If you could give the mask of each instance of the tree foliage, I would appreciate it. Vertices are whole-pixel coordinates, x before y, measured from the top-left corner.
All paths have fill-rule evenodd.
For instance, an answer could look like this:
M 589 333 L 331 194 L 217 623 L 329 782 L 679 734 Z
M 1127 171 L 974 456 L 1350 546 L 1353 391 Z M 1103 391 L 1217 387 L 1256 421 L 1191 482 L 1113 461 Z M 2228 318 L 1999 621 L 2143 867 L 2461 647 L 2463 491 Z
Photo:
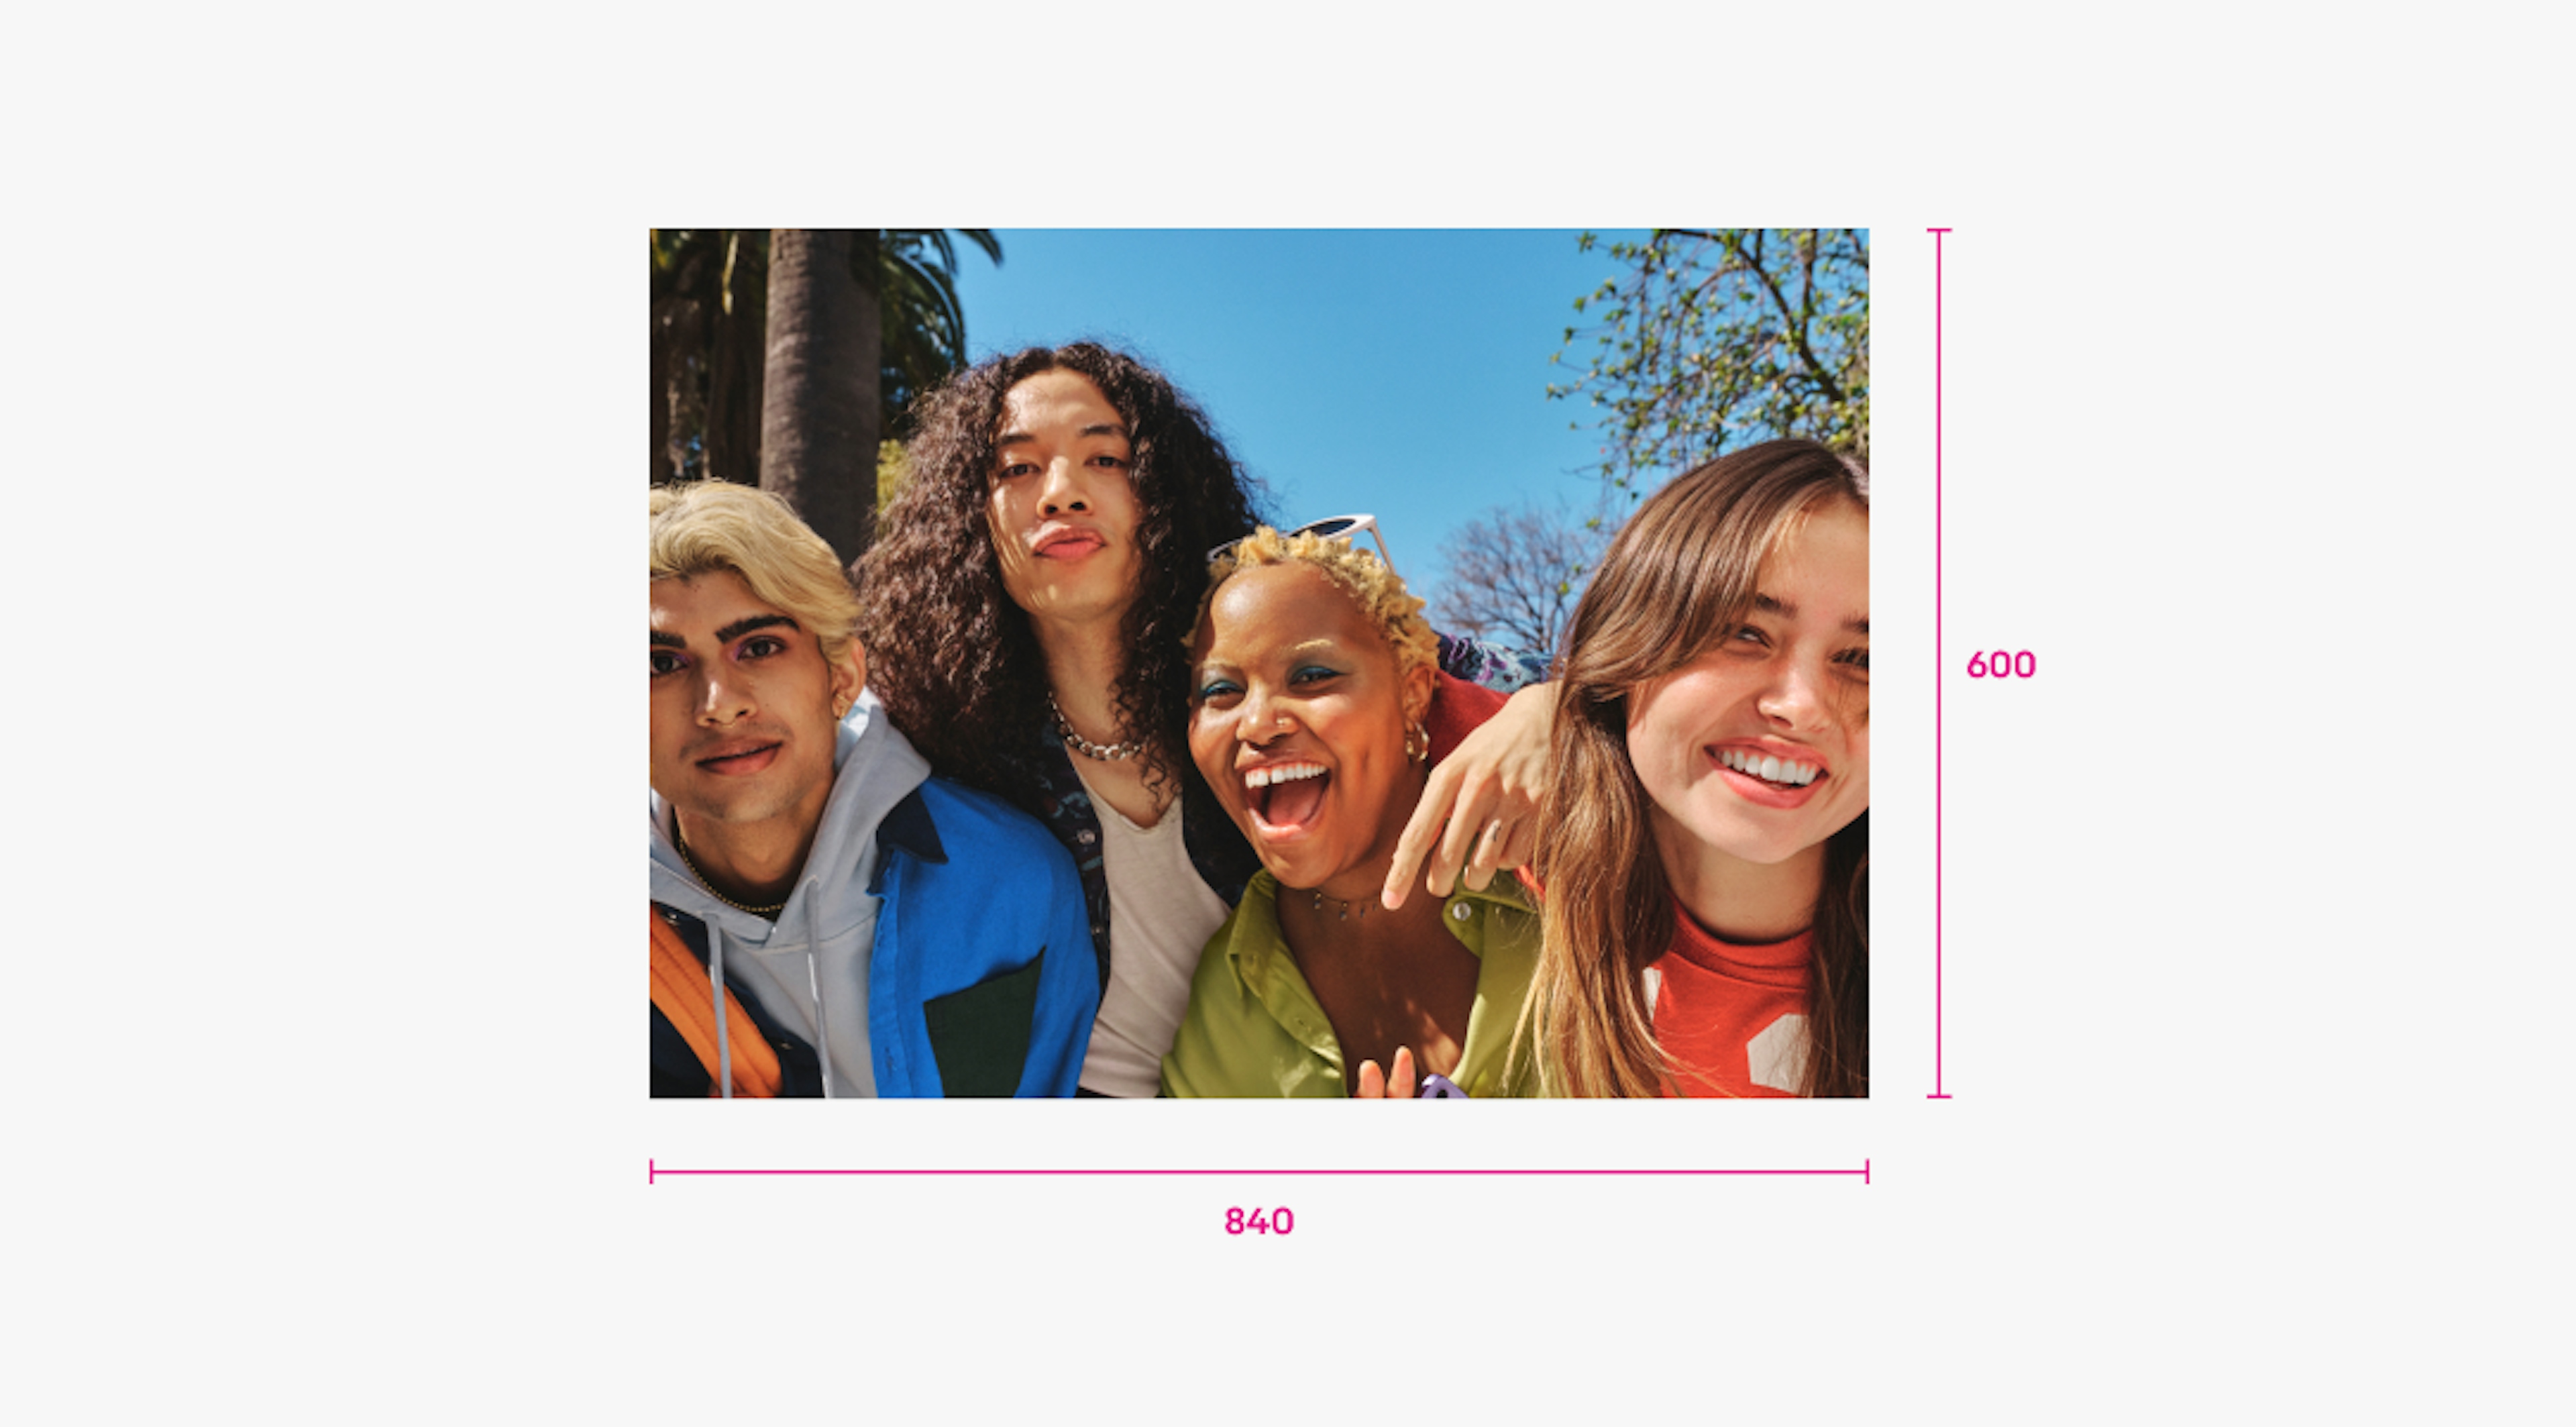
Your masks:
M 1435 627 L 1531 652 L 1554 654 L 1582 589 L 1613 533 L 1610 520 L 1578 518 L 1559 506 L 1493 507 L 1456 529 L 1443 549 L 1445 572 L 1429 612 Z
M 1868 438 L 1868 233 L 1859 229 L 1656 229 L 1642 242 L 1614 242 L 1608 251 L 1628 270 L 1573 304 L 1596 325 L 1565 328 L 1560 365 L 1588 339 L 1590 349 L 1577 376 L 1547 389 L 1551 399 L 1588 399 L 1604 438 L 1599 473 L 1607 484 L 1635 499 L 1663 480 L 1737 446 L 1781 436 L 1806 436 L 1866 458 Z M 1579 240 L 1588 252 L 1599 240 L 1588 232 Z
M 713 477 L 751 484 L 758 482 L 770 247 L 770 230 L 654 230 L 652 238 L 652 309 L 653 479 Z M 881 316 L 880 431 L 899 434 L 911 400 L 966 362 L 965 320 L 955 291 L 959 246 L 949 230 L 879 230 L 876 243 L 855 245 L 854 259 L 875 265 L 873 281 L 854 272 L 862 287 L 877 292 Z M 998 265 L 1001 245 L 989 230 L 955 230 Z

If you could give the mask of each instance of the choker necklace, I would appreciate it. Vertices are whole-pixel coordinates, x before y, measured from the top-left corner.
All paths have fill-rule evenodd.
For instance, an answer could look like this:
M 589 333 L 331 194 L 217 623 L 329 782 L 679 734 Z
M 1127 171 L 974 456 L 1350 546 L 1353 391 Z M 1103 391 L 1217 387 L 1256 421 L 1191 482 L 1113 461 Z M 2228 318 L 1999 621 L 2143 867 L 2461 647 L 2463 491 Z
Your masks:
M 1048 703 L 1061 733 L 1066 742 L 1084 756 L 1101 761 L 1119 761 L 1133 758 L 1142 751 L 1142 740 L 1131 740 L 1110 745 L 1096 744 L 1082 737 L 1072 726 L 1050 690 Z
M 1346 921 L 1350 919 L 1352 908 L 1356 905 L 1362 918 L 1366 916 L 1370 903 L 1366 898 L 1353 902 L 1330 897 L 1316 888 L 1309 892 L 1314 911 L 1320 916 L 1323 912 L 1326 904 L 1330 902 L 1337 910 L 1335 919 Z
M 736 901 L 714 887 L 692 857 L 680 832 L 675 810 L 672 830 L 674 843 L 689 868 L 704 889 L 729 906 L 772 921 L 783 911 L 784 897 L 776 904 L 765 906 L 753 906 Z

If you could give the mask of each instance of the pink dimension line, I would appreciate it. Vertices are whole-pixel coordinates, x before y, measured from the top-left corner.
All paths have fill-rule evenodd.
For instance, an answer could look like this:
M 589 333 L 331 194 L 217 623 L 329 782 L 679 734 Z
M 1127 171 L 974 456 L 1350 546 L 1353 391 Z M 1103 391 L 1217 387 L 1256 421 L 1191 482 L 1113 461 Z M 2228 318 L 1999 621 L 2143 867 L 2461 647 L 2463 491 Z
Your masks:
M 1946 1100 L 1952 1098 L 1945 1092 L 1943 1076 L 1943 883 L 1942 794 L 1943 784 L 1942 693 L 1946 676 L 1942 610 L 1942 542 L 1941 499 L 1943 468 L 1943 237 L 1950 228 L 1929 228 L 1936 241 L 1936 361 L 1935 365 L 1936 491 L 1936 850 L 1935 1092 L 1926 1098 Z
M 1871 1182 L 1871 1160 L 1858 1169 L 1302 1169 L 954 1169 L 926 1168 L 852 1169 L 660 1169 L 655 1161 L 648 1159 L 648 1185 L 669 1176 L 1228 1176 L 1245 1177 L 1314 1176 L 1858 1176 L 1867 1184 Z

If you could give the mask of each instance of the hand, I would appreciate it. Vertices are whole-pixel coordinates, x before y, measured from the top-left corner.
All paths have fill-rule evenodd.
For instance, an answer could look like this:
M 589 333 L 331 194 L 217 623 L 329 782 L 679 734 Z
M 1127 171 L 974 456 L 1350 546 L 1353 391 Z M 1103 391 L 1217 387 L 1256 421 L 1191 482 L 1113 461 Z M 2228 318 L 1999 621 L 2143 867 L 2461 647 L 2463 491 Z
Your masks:
M 1356 1098 L 1414 1098 L 1416 1093 L 1415 1066 L 1409 1047 L 1400 1047 L 1392 1059 L 1392 1079 L 1382 1073 L 1374 1060 L 1364 1061 L 1359 1070 Z
M 1422 884 L 1433 896 L 1447 896 L 1463 867 L 1469 889 L 1484 890 L 1497 869 L 1524 865 L 1535 852 L 1538 802 L 1545 783 L 1556 690 L 1553 682 L 1529 686 L 1511 695 L 1504 707 L 1431 770 L 1424 793 L 1399 841 L 1382 895 L 1382 906 L 1394 911 L 1408 899 L 1416 873 L 1427 871 Z

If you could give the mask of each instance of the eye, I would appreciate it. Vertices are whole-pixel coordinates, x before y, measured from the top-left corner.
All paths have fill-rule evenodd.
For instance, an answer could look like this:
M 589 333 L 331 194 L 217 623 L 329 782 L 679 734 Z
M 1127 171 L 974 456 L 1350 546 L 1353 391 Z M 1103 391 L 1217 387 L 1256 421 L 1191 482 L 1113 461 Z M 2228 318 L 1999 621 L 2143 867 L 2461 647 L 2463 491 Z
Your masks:
M 1339 677 L 1342 671 L 1316 664 L 1309 664 L 1298 668 L 1293 672 L 1290 681 L 1292 685 L 1305 685 L 1324 681 Z
M 1130 463 L 1127 457 L 1111 452 L 1103 452 L 1091 457 L 1091 464 L 1110 469 L 1125 469 Z
M 737 647 L 737 657 L 748 660 L 767 658 L 786 651 L 788 646 L 783 639 L 762 633 L 746 639 Z
M 655 677 L 678 672 L 687 667 L 687 659 L 675 651 L 656 647 L 652 652 L 652 673 Z
M 1194 693 L 1194 698 L 1201 703 L 1212 702 L 1239 695 L 1242 691 L 1240 686 L 1233 681 L 1219 677 L 1210 676 L 1201 680 Z
M 1864 648 L 1844 652 L 1836 656 L 1836 662 L 1852 667 L 1862 674 L 1866 674 L 1869 669 L 1869 651 Z
M 1728 645 L 1758 650 L 1769 647 L 1770 641 L 1768 634 L 1757 626 L 1747 625 L 1739 627 L 1727 637 Z
M 1036 470 L 1034 463 L 1023 461 L 1010 461 L 1002 464 L 996 472 L 995 479 L 999 481 L 1029 474 Z

